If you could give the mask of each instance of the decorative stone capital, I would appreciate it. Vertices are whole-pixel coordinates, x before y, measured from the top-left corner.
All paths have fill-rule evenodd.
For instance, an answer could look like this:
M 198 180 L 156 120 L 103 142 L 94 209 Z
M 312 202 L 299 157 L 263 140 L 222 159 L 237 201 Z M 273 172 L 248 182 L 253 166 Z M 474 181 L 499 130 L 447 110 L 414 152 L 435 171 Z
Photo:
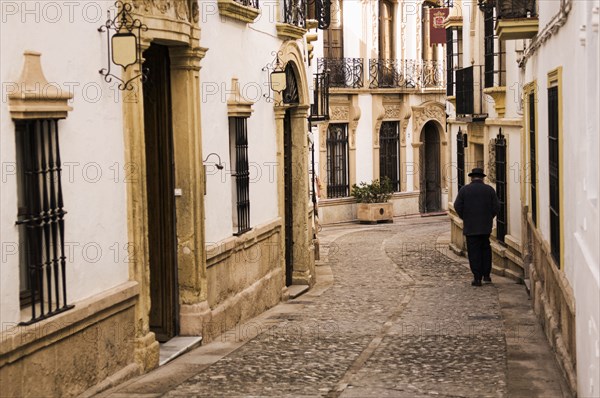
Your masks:
M 261 13 L 259 9 L 243 5 L 235 1 L 231 0 L 218 0 L 218 4 L 219 12 L 222 16 L 230 18 L 234 20 L 246 23 L 253 23 L 258 17 Z
M 253 102 L 249 101 L 242 97 L 240 92 L 239 83 L 237 78 L 232 78 L 231 85 L 232 90 L 229 97 L 227 102 L 228 110 L 228 117 L 250 117 L 253 111 L 252 106 Z
M 500 87 L 490 87 L 483 90 L 484 94 L 489 95 L 494 101 L 494 106 L 497 113 L 499 117 L 503 117 L 505 113 L 505 109 L 506 107 L 505 103 L 506 97 L 506 86 Z
M 278 37 L 284 40 L 288 40 L 289 39 L 294 40 L 301 39 L 304 35 L 306 33 L 306 29 L 293 25 L 286 23 L 277 23 L 276 25 L 277 33 Z
M 64 119 L 72 109 L 68 104 L 68 100 L 74 97 L 71 93 L 63 91 L 60 86 L 48 82 L 44 75 L 41 64 L 41 53 L 30 51 L 24 51 L 24 63 L 20 78 L 13 86 L 14 90 L 8 94 L 9 108 L 12 119 Z

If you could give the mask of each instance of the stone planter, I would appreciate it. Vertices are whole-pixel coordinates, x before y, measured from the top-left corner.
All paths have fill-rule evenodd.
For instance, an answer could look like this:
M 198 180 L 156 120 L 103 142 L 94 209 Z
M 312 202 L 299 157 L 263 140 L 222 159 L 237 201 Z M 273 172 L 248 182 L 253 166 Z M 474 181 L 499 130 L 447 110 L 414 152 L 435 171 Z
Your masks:
M 390 201 L 385 203 L 357 203 L 357 219 L 362 223 L 392 222 L 393 222 L 393 205 Z

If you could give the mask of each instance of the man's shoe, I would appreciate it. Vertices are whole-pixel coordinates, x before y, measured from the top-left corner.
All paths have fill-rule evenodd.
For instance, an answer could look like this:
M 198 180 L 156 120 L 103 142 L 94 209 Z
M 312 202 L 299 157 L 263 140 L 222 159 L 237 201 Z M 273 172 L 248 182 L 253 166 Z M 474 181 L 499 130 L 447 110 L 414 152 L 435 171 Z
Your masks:
M 482 286 L 482 284 L 481 280 L 473 280 L 471 283 L 472 286 Z
M 484 276 L 483 278 L 483 282 L 488 284 L 491 283 L 492 283 L 491 277 L 489 276 Z

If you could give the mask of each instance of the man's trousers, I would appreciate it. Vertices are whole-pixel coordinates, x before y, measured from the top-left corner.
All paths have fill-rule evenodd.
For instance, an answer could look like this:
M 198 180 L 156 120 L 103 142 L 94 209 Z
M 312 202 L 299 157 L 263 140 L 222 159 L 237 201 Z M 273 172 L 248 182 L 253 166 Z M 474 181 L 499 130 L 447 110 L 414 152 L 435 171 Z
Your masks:
M 475 279 L 480 281 L 483 276 L 490 276 L 492 265 L 492 253 L 489 239 L 490 235 L 474 235 L 466 236 L 467 242 L 468 260 L 469 258 L 470 267 Z

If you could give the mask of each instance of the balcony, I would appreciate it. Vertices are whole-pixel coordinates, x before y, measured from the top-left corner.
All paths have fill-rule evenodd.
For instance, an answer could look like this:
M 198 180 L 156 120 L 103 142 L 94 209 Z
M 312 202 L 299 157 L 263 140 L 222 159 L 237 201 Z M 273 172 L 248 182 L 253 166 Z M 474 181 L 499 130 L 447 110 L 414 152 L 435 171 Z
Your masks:
M 483 64 L 469 67 L 456 70 L 456 116 L 457 120 L 470 122 L 483 120 L 487 118 L 488 114 L 484 112 L 484 104 L 485 98 L 483 90 L 484 68 Z
M 418 89 L 445 89 L 444 70 L 443 63 L 439 61 L 413 60 L 375 59 L 369 61 L 369 88 L 395 88 Z
M 496 34 L 500 40 L 530 39 L 537 34 L 539 27 L 539 22 L 536 7 L 536 0 L 496 0 L 496 13 L 498 20 L 496 26 Z
M 282 12 L 281 18 L 281 22 L 276 24 L 278 36 L 283 39 L 290 39 L 294 40 L 302 38 L 306 31 L 306 13 L 307 7 L 306 0 L 281 0 L 281 6 L 280 8 Z
M 231 18 L 231 19 L 246 23 L 252 23 L 257 19 L 260 14 L 259 4 L 259 0 L 218 0 L 218 6 L 220 14 L 225 17 Z
M 329 87 L 334 88 L 363 88 L 363 83 L 364 63 L 362 58 L 319 58 L 317 61 L 317 68 L 319 73 L 323 73 L 328 72 L 329 78 Z

